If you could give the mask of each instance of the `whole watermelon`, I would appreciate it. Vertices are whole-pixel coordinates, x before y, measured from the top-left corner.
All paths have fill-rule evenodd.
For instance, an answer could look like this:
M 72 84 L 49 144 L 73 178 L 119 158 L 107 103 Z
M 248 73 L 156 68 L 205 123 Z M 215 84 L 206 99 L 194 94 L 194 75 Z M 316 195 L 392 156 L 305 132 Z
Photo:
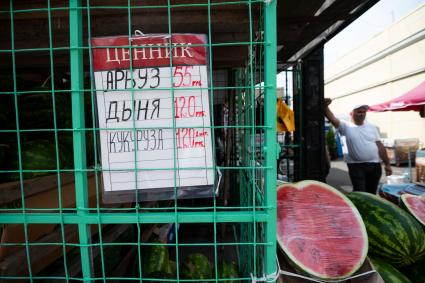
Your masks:
M 399 207 L 392 203 L 375 195 L 362 192 L 353 192 L 348 194 L 348 196 L 360 211 L 368 233 L 370 248 L 369 250 L 370 254 L 377 256 L 398 267 L 408 265 L 415 262 L 425 255 L 425 234 L 420 224 L 408 213 Z
M 370 258 L 373 265 L 380 275 L 384 281 L 386 283 L 412 283 L 407 277 L 398 270 L 388 263 L 381 259 L 375 258 Z
M 56 144 L 48 140 L 35 140 L 33 141 L 26 141 L 22 143 L 20 149 L 21 155 L 22 169 L 32 171 L 23 173 L 23 178 L 26 179 L 38 177 L 53 174 L 56 172 L 36 172 L 39 170 L 56 170 L 57 165 Z M 68 149 L 61 147 L 59 149 L 59 163 L 61 169 L 67 169 L 72 167 L 73 162 L 72 149 Z M 19 170 L 19 157 L 16 148 L 9 153 L 10 161 L 7 170 Z M 8 177 L 8 181 L 19 180 L 19 173 L 10 173 Z
M 344 279 L 350 276 L 360 268 L 366 258 L 368 247 L 366 228 L 357 209 L 345 195 L 329 185 L 315 181 L 303 181 L 295 184 L 285 184 L 278 187 L 277 192 L 277 239 L 280 247 L 297 269 L 314 277 L 327 281 Z
M 23 84 L 22 80 L 17 77 L 0 75 L 0 92 L 9 92 L 9 94 L 5 93 L 1 94 L 0 113 L 0 130 L 9 129 L 16 129 L 15 105 L 14 98 L 14 79 L 19 87 Z M 0 140 L 3 144 L 4 140 L 4 135 L 7 133 L 0 133 Z
M 220 279 L 234 279 L 239 277 L 237 265 L 234 262 L 230 263 L 223 261 L 219 266 L 218 271 L 218 275 Z M 239 280 L 224 280 L 226 281 L 221 281 L 219 282 L 228 283 L 238 283 L 241 281 Z
M 158 242 L 155 242 L 156 244 L 148 247 L 144 254 L 143 271 L 144 277 L 155 278 L 155 279 L 172 278 L 174 277 L 174 271 L 171 263 L 169 259 L 169 254 L 167 246 Z
M 7 144 L 0 144 L 0 170 L 4 170 L 6 165 L 7 165 L 8 160 L 7 157 L 8 152 L 10 148 Z
M 412 265 L 407 266 L 402 268 L 401 271 L 404 274 L 410 279 L 412 283 L 424 283 L 425 281 L 425 257 L 423 258 Z
M 62 129 L 65 128 L 71 128 L 72 124 L 72 112 L 70 94 L 58 91 L 54 91 L 54 100 L 53 100 L 51 87 L 46 86 L 32 88 L 33 93 L 25 94 L 19 97 L 19 121 L 21 129 L 53 129 L 55 124 L 53 118 L 56 117 L 56 128 Z
M 184 260 L 182 264 L 181 270 L 181 274 L 182 278 L 187 279 L 194 279 L 199 280 L 196 282 L 203 282 L 202 279 L 211 279 L 213 275 L 213 270 L 211 264 L 206 256 L 200 253 L 195 253 L 187 256 Z

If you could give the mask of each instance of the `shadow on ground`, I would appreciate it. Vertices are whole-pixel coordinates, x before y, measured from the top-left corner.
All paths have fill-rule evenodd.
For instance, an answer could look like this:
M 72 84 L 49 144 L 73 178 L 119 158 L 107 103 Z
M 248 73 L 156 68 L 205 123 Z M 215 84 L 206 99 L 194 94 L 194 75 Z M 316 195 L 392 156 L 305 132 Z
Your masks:
M 331 167 L 328 175 L 326 179 L 326 182 L 330 185 L 342 191 L 348 192 L 352 190 L 352 186 L 349 177 L 348 173 L 348 169 L 344 161 L 332 161 L 331 163 Z

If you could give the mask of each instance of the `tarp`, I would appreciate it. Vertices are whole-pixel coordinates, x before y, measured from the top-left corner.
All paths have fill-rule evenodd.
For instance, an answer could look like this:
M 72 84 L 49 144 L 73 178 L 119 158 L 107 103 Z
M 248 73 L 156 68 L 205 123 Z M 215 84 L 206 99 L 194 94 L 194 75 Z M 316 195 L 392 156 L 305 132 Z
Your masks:
M 276 126 L 277 132 L 282 132 L 289 131 L 291 132 L 295 130 L 295 126 L 294 113 L 290 107 L 281 99 L 280 100 L 278 97 L 276 106 L 277 122 Z
M 386 102 L 377 105 L 369 106 L 369 111 L 381 112 L 384 111 L 407 111 L 411 110 L 416 111 L 421 111 L 425 104 L 425 81 L 416 87 L 404 94 L 398 97 Z

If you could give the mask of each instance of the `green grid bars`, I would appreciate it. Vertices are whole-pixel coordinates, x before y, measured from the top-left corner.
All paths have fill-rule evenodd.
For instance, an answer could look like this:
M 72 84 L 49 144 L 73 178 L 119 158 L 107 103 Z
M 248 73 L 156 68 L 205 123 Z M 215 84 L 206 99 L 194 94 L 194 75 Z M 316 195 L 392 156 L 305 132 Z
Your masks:
M 0 2 L 0 225 L 0 282 L 234 282 L 273 281 L 276 270 L 276 171 L 277 157 L 276 126 L 276 1 L 172 0 L 57 0 L 11 1 Z M 106 64 L 100 63 L 100 56 L 106 56 Z

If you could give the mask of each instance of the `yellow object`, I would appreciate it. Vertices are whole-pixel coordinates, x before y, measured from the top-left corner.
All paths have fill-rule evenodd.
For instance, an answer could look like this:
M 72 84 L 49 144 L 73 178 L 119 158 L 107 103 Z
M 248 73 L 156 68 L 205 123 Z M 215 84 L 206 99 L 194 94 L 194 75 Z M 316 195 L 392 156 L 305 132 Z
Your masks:
M 277 132 L 283 132 L 287 131 L 291 132 L 295 130 L 294 112 L 289 107 L 282 99 L 277 99 L 276 108 L 277 119 L 277 123 L 276 128 L 277 128 Z

